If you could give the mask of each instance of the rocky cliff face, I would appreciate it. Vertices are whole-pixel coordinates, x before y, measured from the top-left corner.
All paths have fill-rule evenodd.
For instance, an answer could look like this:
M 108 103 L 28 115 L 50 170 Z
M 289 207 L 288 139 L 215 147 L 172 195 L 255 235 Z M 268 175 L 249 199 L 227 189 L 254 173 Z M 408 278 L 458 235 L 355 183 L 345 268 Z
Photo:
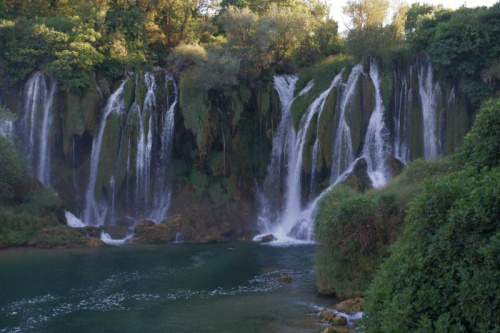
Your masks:
M 160 221 L 173 214 L 182 214 L 200 234 L 213 227 L 219 233 L 240 235 L 255 226 L 257 209 L 256 190 L 263 187 L 271 156 L 273 140 L 282 116 L 279 95 L 271 81 L 263 81 L 248 85 L 242 84 L 229 91 L 207 92 L 199 88 L 187 73 L 178 81 L 161 69 L 153 72 L 132 74 L 121 82 L 109 82 L 96 76 L 93 85 L 77 93 L 59 90 L 50 78 L 39 72 L 28 79 L 25 84 L 0 93 L 0 103 L 17 114 L 13 129 L 33 164 L 33 175 L 37 175 L 42 164 L 40 156 L 45 156 L 47 185 L 55 189 L 64 200 L 67 208 L 91 225 L 131 225 L 139 220 L 150 219 Z M 321 93 L 330 88 L 304 132 L 300 174 L 302 205 L 328 186 L 334 173 L 338 176 L 347 169 L 349 162 L 363 154 L 370 129 L 370 119 L 377 108 L 383 107 L 384 138 L 388 155 L 403 163 L 419 157 L 429 158 L 452 153 L 460 143 L 469 127 L 472 114 L 456 83 L 440 76 L 425 59 L 417 59 L 413 64 L 378 70 L 375 82 L 370 63 L 352 66 L 337 63 L 300 74 L 294 91 L 295 99 L 290 109 L 294 131 L 300 131 L 304 115 Z M 349 136 L 338 136 L 341 128 L 349 128 Z M 312 81 L 315 87 L 298 96 Z M 275 199 L 283 205 L 282 193 L 278 193 Z M 338 84 L 328 87 L 338 74 Z M 350 156 L 343 150 L 348 145 Z

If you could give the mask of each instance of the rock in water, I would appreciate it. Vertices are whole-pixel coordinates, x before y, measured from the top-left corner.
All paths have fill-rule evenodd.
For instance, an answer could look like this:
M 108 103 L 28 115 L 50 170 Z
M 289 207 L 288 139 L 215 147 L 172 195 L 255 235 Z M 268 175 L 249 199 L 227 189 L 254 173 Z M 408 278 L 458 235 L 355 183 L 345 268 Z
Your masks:
M 348 322 L 346 317 L 340 316 L 336 316 L 333 320 L 333 324 L 337 326 L 343 326 L 347 325 Z
M 355 298 L 346 300 L 337 304 L 333 306 L 333 308 L 341 312 L 343 312 L 349 315 L 351 315 L 358 312 L 363 311 L 363 298 L 361 297 L 357 297 Z
M 333 322 L 333 321 L 335 318 L 335 314 L 333 312 L 326 309 L 324 309 L 321 311 L 320 318 L 326 322 Z
M 266 243 L 276 240 L 276 239 L 273 234 L 268 234 L 270 235 L 266 235 L 262 237 L 261 241 L 262 243 Z

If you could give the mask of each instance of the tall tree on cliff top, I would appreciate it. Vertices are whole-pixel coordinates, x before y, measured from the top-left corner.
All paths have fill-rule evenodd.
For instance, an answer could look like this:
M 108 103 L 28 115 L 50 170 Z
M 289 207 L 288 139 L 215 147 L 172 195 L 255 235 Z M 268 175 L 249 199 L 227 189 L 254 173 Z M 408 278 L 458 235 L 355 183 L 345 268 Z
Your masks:
M 386 17 L 389 6 L 389 0 L 350 0 L 343 8 L 343 13 L 350 18 L 351 22 L 350 29 L 360 29 L 368 27 L 381 27 L 383 24 Z

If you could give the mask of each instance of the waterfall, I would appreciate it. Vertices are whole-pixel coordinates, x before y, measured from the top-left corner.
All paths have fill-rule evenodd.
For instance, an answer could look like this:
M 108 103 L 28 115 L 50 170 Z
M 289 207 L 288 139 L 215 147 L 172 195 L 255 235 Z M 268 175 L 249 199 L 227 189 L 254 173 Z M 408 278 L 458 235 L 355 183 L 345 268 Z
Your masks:
M 333 146 L 333 156 L 331 176 L 331 181 L 336 181 L 341 174 L 348 168 L 354 159 L 354 153 L 352 143 L 352 138 L 350 128 L 346 120 L 346 110 L 354 95 L 359 78 L 363 71 L 363 66 L 359 64 L 352 68 L 352 69 L 342 94 L 341 101 L 338 127 L 336 131 L 335 140 Z
M 175 109 L 178 102 L 178 89 L 174 79 L 168 72 L 165 76 L 165 87 L 168 97 L 166 109 L 162 117 L 162 121 L 160 129 L 161 137 L 161 144 L 160 157 L 156 167 L 155 180 L 155 184 L 153 196 L 153 203 L 149 218 L 155 221 L 159 222 L 166 217 L 169 209 L 171 199 L 170 182 L 170 176 L 172 169 L 172 155 L 174 138 L 175 118 Z M 168 85 L 170 81 L 173 86 L 173 91 L 169 92 Z
M 424 158 L 428 160 L 436 157 L 439 153 L 438 149 L 439 145 L 438 138 L 437 117 L 436 112 L 437 100 L 441 94 L 441 90 L 438 82 L 434 83 L 432 65 L 428 62 L 418 62 L 419 70 L 418 74 L 419 88 L 419 93 L 422 105 L 423 125 Z
M 132 107 L 133 111 L 137 113 L 138 121 L 138 136 L 136 162 L 136 206 L 140 211 L 135 213 L 138 216 L 150 206 L 151 184 L 151 164 L 153 140 L 153 117 L 156 110 L 156 100 L 155 96 L 156 86 L 156 82 L 153 73 L 145 73 L 144 80 L 147 90 L 143 103 L 142 110 L 135 102 Z M 137 78 L 136 88 L 138 85 L 139 75 Z
M 372 60 L 370 63 L 370 76 L 375 88 L 375 108 L 371 115 L 365 139 L 362 155 L 367 160 L 368 170 L 368 175 L 374 188 L 378 188 L 381 187 L 387 183 L 391 177 L 387 167 L 388 147 L 388 139 L 389 133 L 385 125 L 385 108 L 382 101 L 380 86 L 380 80 L 377 64 Z
M 14 121 L 10 119 L 0 119 L 0 135 L 1 135 L 10 140 L 11 140 L 14 132 Z
M 32 163 L 32 168 L 34 176 L 45 186 L 50 186 L 51 151 L 50 146 L 50 136 L 52 121 L 52 109 L 53 99 L 56 89 L 56 82 L 38 71 L 29 79 L 25 85 L 23 93 L 22 115 L 19 120 L 19 131 L 23 146 L 25 152 Z
M 314 216 L 318 200 L 334 186 L 346 179 L 360 159 L 364 158 L 368 164 L 367 173 L 374 187 L 384 186 L 391 177 L 387 163 L 387 158 L 390 151 L 388 130 L 385 123 L 385 108 L 382 100 L 379 73 L 376 62 L 371 61 L 369 77 L 373 83 L 375 94 L 375 102 L 364 137 L 362 149 L 356 159 L 351 132 L 347 119 L 347 115 L 355 99 L 359 97 L 356 93 L 360 77 L 366 75 L 361 64 L 354 66 L 345 84 L 342 83 L 342 72 L 335 76 L 329 87 L 310 104 L 300 121 L 298 132 L 294 130 L 291 117 L 291 107 L 296 77 L 275 77 L 275 88 L 278 92 L 282 109 L 282 119 L 273 140 L 273 149 L 266 182 L 270 181 L 280 185 L 281 179 L 285 179 L 284 201 L 281 207 L 270 211 L 270 205 L 261 206 L 260 224 L 266 232 L 272 232 L 280 241 L 293 239 L 312 240 L 314 228 Z M 334 134 L 332 149 L 331 185 L 318 196 L 308 202 L 304 209 L 302 203 L 302 187 L 303 157 L 306 135 L 310 126 L 316 126 L 316 132 L 319 132 L 319 122 L 328 96 L 335 87 L 338 87 L 339 101 L 335 108 L 337 122 Z M 314 184 L 314 174 L 319 153 L 320 139 L 317 134 L 312 151 L 310 192 Z M 270 195 L 265 187 L 264 199 L 260 202 L 267 202 Z M 318 116 L 317 124 L 311 124 L 315 116 Z M 267 213 L 267 218 L 263 218 L 264 213 Z
M 264 187 L 264 191 L 267 195 L 262 194 L 259 201 L 261 202 L 258 222 L 260 227 L 267 231 L 271 226 L 271 222 L 276 220 L 279 215 L 281 202 L 277 202 L 284 190 L 282 180 L 285 170 L 286 161 L 292 153 L 292 144 L 295 140 L 291 112 L 290 110 L 293 99 L 293 95 L 298 76 L 284 75 L 286 76 L 274 76 L 274 86 L 279 96 L 281 111 L 281 118 L 273 138 L 271 158 L 267 171 Z M 312 81 L 308 86 L 312 88 Z
M 307 109 L 300 122 L 297 133 L 293 126 L 293 121 L 291 113 L 291 107 L 297 76 L 279 76 L 274 78 L 275 88 L 278 93 L 282 110 L 282 118 L 274 138 L 273 143 L 271 162 L 268 168 L 268 178 L 265 182 L 280 182 L 278 177 L 282 176 L 283 170 L 286 170 L 285 196 L 282 210 L 277 213 L 271 211 L 267 218 L 260 217 L 267 229 L 273 228 L 272 232 L 280 239 L 289 237 L 290 233 L 296 234 L 292 230 L 297 223 L 297 218 L 300 214 L 302 205 L 302 194 L 301 177 L 303 166 L 303 155 L 307 132 L 315 116 L 320 114 L 324 107 L 327 98 L 333 88 L 338 85 L 341 79 L 340 73 L 332 81 L 329 87 L 318 96 Z M 313 83 L 309 82 L 307 86 L 297 96 L 302 96 L 312 89 Z M 307 235 L 301 238 L 311 238 Z M 269 207 L 266 207 L 265 211 L 269 211 Z M 271 224 L 272 220 L 277 222 Z
M 394 80 L 394 86 L 397 90 L 394 94 L 394 112 L 393 116 L 394 130 L 394 134 L 393 155 L 401 161 L 407 163 L 410 158 L 409 154 L 408 141 L 409 120 L 412 102 L 412 90 L 406 79 L 403 72 L 397 70 L 396 65 L 393 72 Z M 410 74 L 412 69 L 410 68 Z
M 89 179 L 86 194 L 86 206 L 83 215 L 83 221 L 88 225 L 104 225 L 107 213 L 107 205 L 97 203 L 95 200 L 95 188 L 101 151 L 101 146 L 105 128 L 108 116 L 114 113 L 119 114 L 124 112 L 124 87 L 127 81 L 128 80 L 124 80 L 116 91 L 109 97 L 100 119 L 98 131 L 94 137 L 92 147 Z

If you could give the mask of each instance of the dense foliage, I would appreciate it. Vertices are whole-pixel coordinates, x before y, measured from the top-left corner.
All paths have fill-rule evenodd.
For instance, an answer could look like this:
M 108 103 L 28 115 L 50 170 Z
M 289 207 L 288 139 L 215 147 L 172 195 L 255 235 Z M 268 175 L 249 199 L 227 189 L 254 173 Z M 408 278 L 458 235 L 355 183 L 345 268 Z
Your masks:
M 61 201 L 53 191 L 45 188 L 36 180 L 27 175 L 23 160 L 10 142 L 0 135 L 0 248 L 7 246 L 18 246 L 27 245 L 35 241 L 39 237 L 38 233 L 46 227 L 59 227 L 64 220 L 64 214 Z M 52 242 L 51 238 L 45 233 L 44 242 Z M 62 235 L 54 235 L 60 238 Z
M 428 183 L 423 193 L 411 203 L 404 233 L 392 248 L 392 256 L 385 261 L 370 287 L 366 297 L 365 332 L 407 332 L 411 331 L 434 332 L 489 332 L 498 330 L 500 319 L 500 297 L 498 293 L 500 286 L 500 186 L 500 167 L 498 163 L 498 144 L 500 137 L 498 127 L 500 116 L 500 101 L 496 100 L 486 104 L 480 113 L 458 156 L 462 169 L 432 183 Z
M 430 180 L 448 173 L 454 168 L 449 158 L 430 162 L 419 160 L 412 162 L 402 175 L 396 178 L 384 188 L 376 190 L 371 190 L 363 194 L 357 192 L 346 185 L 339 185 L 325 195 L 319 203 L 318 212 L 316 216 L 316 240 L 322 245 L 316 254 L 317 282 L 320 292 L 325 293 L 332 293 L 341 298 L 356 296 L 364 293 L 378 269 L 383 259 L 389 255 L 388 247 L 398 238 L 402 228 L 406 209 L 413 198 L 423 190 L 423 179 Z
M 92 73 L 97 71 L 114 80 L 125 73 L 153 66 L 179 65 L 178 55 L 182 53 L 184 67 L 190 63 L 199 65 L 200 77 L 209 77 L 208 73 L 221 67 L 221 73 L 228 71 L 227 66 L 242 78 L 252 79 L 264 72 L 281 68 L 306 64 L 338 51 L 337 24 L 328 17 L 328 7 L 319 1 L 224 1 L 220 4 L 207 0 L 176 0 L 114 1 L 108 0 L 32 1 L 8 0 L 0 4 L 0 86 L 6 87 L 21 81 L 34 71 L 41 70 L 54 75 L 67 90 L 88 87 Z M 211 80 L 211 86 L 205 78 L 203 86 L 208 89 L 225 87 L 225 83 L 220 82 L 226 75 Z M 205 55 L 199 58 L 200 50 Z M 174 51 L 177 47 L 183 50 Z

